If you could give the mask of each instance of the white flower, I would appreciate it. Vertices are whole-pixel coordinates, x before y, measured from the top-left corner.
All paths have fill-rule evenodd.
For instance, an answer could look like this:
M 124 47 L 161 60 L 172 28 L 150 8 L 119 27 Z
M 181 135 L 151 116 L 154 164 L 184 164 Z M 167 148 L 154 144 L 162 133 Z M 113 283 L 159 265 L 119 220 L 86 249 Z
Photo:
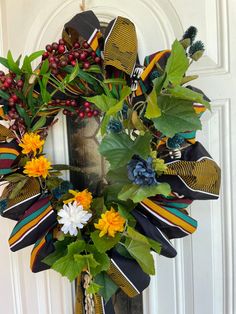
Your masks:
M 70 236 L 76 236 L 78 233 L 78 229 L 82 229 L 91 217 L 93 215 L 87 211 L 83 210 L 83 206 L 82 205 L 78 205 L 75 200 L 75 202 L 66 204 L 63 205 L 63 209 L 59 210 L 58 216 L 62 217 L 58 221 L 59 223 L 63 225 L 61 229 L 65 235 L 69 232 Z

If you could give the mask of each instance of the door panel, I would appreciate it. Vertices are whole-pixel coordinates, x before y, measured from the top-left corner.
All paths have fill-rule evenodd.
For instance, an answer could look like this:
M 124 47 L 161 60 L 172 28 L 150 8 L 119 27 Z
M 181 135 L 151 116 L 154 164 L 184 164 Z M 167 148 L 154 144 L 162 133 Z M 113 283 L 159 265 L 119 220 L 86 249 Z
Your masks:
M 86 0 L 87 8 L 93 9 L 102 21 L 107 22 L 117 15 L 127 16 L 135 23 L 138 35 L 140 61 L 146 55 L 170 46 L 175 37 L 180 37 L 185 29 L 192 24 L 199 28 L 199 38 L 203 40 L 206 46 L 206 53 L 202 61 L 194 65 L 191 72 L 201 76 L 195 85 L 204 90 L 212 100 L 213 106 L 212 114 L 205 115 L 203 125 L 204 133 L 199 132 L 198 137 L 222 168 L 222 185 L 220 201 L 195 202 L 191 209 L 191 215 L 199 221 L 198 230 L 193 236 L 173 242 L 178 252 L 177 259 L 171 260 L 161 257 L 156 257 L 157 275 L 153 278 L 149 289 L 145 291 L 143 298 L 143 314 L 233 314 L 235 310 L 233 305 L 234 293 L 233 287 L 235 280 L 234 266 L 235 244 L 233 240 L 236 235 L 234 230 L 236 197 L 234 192 L 236 187 L 236 169 L 235 165 L 236 155 L 236 108 L 234 104 L 236 100 L 236 38 L 234 30 L 234 21 L 236 14 L 236 0 L 131 0 Z M 0 235 L 0 250 L 1 254 L 0 265 L 0 293 L 1 311 L 5 314 L 52 314 L 56 313 L 67 314 L 72 313 L 73 292 L 70 284 L 52 271 L 34 275 L 30 273 L 29 264 L 30 249 L 14 254 L 9 253 L 7 239 L 13 224 L 9 221 L 0 219 L 1 230 Z M 0 0 L 0 53 L 5 55 L 10 48 L 15 56 L 43 48 L 45 44 L 59 38 L 64 23 L 80 10 L 78 0 L 51 0 L 46 2 L 42 0 Z M 65 120 L 61 120 L 52 131 L 47 145 L 49 154 L 55 162 L 67 163 L 69 159 L 67 152 L 67 137 Z

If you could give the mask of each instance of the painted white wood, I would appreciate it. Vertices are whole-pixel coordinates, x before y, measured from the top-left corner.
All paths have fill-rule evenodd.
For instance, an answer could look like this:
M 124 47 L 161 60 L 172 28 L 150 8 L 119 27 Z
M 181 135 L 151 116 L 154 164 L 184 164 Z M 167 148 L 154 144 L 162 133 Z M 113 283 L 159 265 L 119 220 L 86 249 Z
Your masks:
M 236 252 L 235 229 L 236 217 L 234 211 L 236 204 L 236 197 L 234 192 L 236 188 L 236 169 L 235 165 L 236 155 L 236 108 L 234 102 L 236 102 L 236 38 L 234 30 L 236 11 L 236 0 L 131 0 L 86 0 L 87 9 L 93 9 L 102 21 L 107 22 L 118 15 L 126 16 L 135 23 L 138 35 L 140 60 L 150 53 L 170 47 L 172 40 L 181 36 L 183 31 L 190 25 L 196 25 L 199 30 L 199 37 L 206 44 L 206 53 L 200 62 L 193 65 L 191 72 L 199 74 L 200 78 L 197 82 L 197 87 L 202 88 L 213 101 L 213 113 L 205 115 L 203 124 L 204 134 L 199 133 L 198 137 L 222 168 L 222 182 L 221 197 L 219 201 L 195 202 L 191 208 L 191 215 L 198 220 L 199 226 L 197 231 L 193 236 L 173 242 L 178 252 L 177 258 L 173 260 L 156 256 L 157 275 L 152 278 L 151 284 L 144 294 L 144 314 L 235 314 L 234 300 L 236 296 L 234 286 L 236 278 L 234 256 Z M 35 275 L 30 273 L 29 266 L 30 248 L 13 254 L 8 251 L 7 239 L 15 222 L 0 219 L 0 250 L 1 254 L 0 265 L 0 313 L 9 314 L 71 314 L 73 298 L 72 287 L 66 279 L 61 279 L 56 273 L 49 271 Z M 6 54 L 9 48 L 15 56 L 44 48 L 45 44 L 59 38 L 63 24 L 79 11 L 80 0 L 37 0 L 0 0 L 0 54 Z M 54 162 L 68 162 L 65 120 L 60 120 L 51 133 L 47 146 L 48 154 Z

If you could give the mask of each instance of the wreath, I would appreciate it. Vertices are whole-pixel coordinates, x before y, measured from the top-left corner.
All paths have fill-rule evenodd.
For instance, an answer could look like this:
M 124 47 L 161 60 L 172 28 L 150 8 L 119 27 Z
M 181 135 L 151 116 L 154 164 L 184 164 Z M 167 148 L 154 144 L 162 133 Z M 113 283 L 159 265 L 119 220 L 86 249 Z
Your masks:
M 10 249 L 14 252 L 33 244 L 30 266 L 34 273 L 51 268 L 72 281 L 77 278 L 77 308 L 78 314 L 84 308 L 87 313 L 113 313 L 110 299 L 119 287 L 131 298 L 140 293 L 149 285 L 150 275 L 154 275 L 155 271 L 152 251 L 170 258 L 176 256 L 177 252 L 169 240 L 191 234 L 197 229 L 197 222 L 187 213 L 187 207 L 196 199 L 217 199 L 219 195 L 220 169 L 205 149 L 195 138 L 196 131 L 201 129 L 200 119 L 205 110 L 210 109 L 209 99 L 201 90 L 186 84 L 197 78 L 196 74 L 189 77 L 186 73 L 192 63 L 199 60 L 205 51 L 202 41 L 195 41 L 197 31 L 195 27 L 190 27 L 180 40 L 175 40 L 170 50 L 164 50 L 146 57 L 143 65 L 139 63 L 135 26 L 129 19 L 120 16 L 110 22 L 103 33 L 97 18 L 91 10 L 75 15 L 63 28 L 62 39 L 46 46 L 45 50 L 33 53 L 15 61 L 10 51 L 0 61 L 9 71 L 0 73 L 0 210 L 2 217 L 17 221 L 9 239 Z M 91 118 L 100 122 L 100 135 L 99 152 L 108 162 L 109 168 L 100 190 L 92 193 L 89 189 L 76 190 L 69 181 L 63 179 L 63 170 L 78 171 L 77 167 L 65 165 L 54 165 L 43 151 L 48 132 L 58 120 L 57 114 L 62 111 L 68 118 L 70 123 L 79 125 L 91 123 Z M 32 61 L 41 58 L 36 69 L 32 69 Z

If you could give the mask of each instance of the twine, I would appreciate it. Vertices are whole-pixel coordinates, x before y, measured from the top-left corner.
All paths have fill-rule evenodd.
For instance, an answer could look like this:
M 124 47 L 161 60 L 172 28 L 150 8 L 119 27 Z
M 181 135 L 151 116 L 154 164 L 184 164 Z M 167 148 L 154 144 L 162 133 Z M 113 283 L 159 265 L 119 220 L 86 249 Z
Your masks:
M 82 0 L 81 5 L 80 3 L 80 7 L 81 11 L 85 11 L 86 10 L 85 5 L 86 0 Z

